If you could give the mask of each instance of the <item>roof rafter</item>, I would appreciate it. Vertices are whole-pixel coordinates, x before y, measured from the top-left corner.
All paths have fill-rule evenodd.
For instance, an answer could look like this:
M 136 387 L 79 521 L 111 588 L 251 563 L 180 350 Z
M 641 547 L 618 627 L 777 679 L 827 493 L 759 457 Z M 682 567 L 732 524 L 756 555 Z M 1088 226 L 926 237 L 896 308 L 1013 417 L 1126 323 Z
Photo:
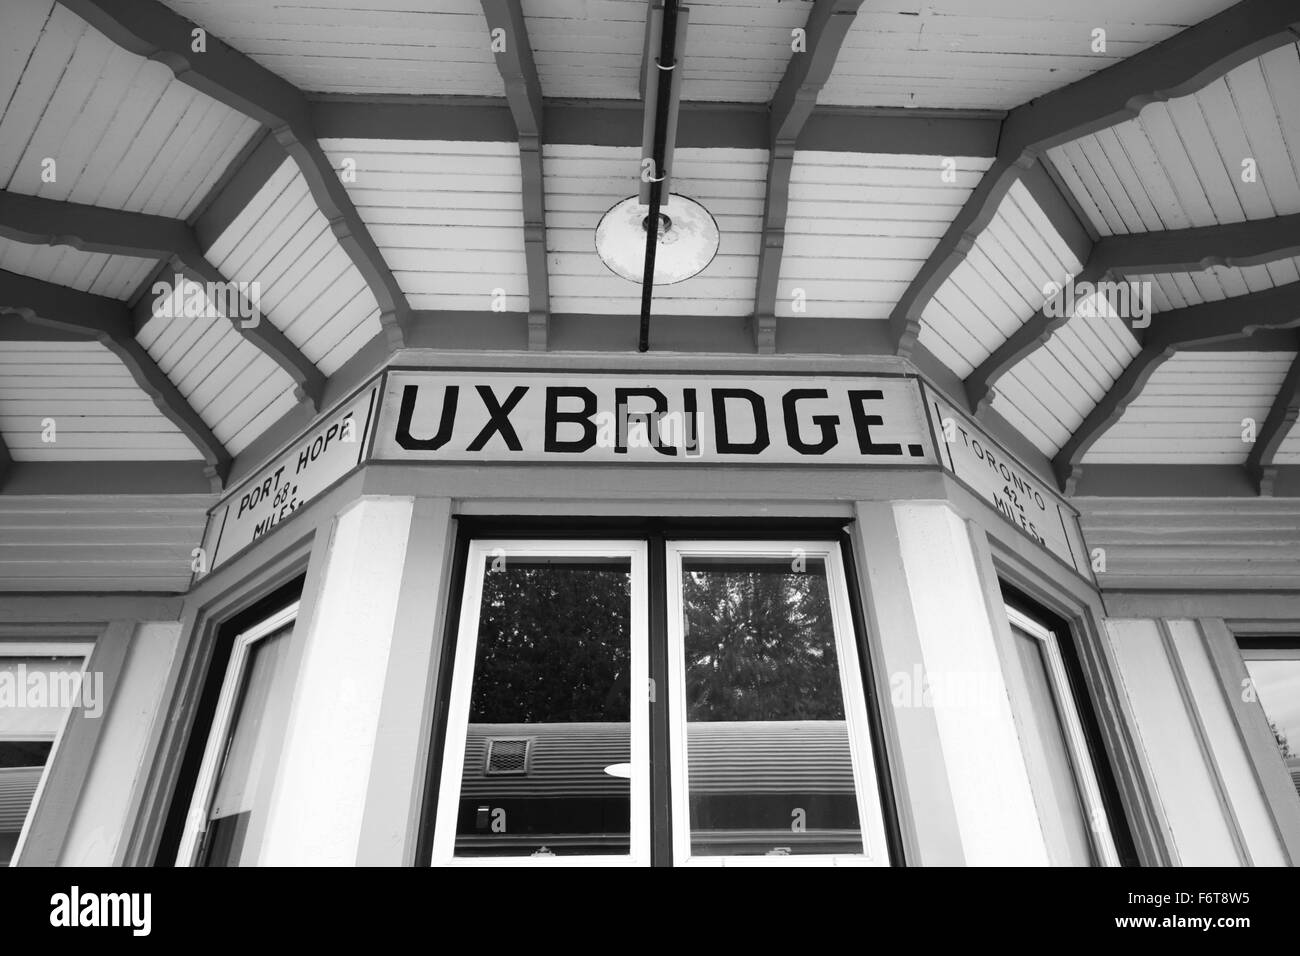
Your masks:
M 1291 366 L 1262 425 L 1259 429 L 1245 465 L 1248 476 L 1255 484 L 1259 494 L 1267 496 L 1272 494 L 1278 469 L 1275 459 L 1277 452 L 1300 417 L 1300 353 Z
M 536 350 L 546 350 L 550 312 L 549 275 L 547 256 L 542 140 L 544 117 L 542 89 L 532 53 L 520 0 L 480 0 L 490 31 L 504 30 L 504 42 L 499 50 L 493 37 L 496 61 L 505 85 L 507 99 L 517 132 L 521 175 L 521 192 L 524 226 L 524 246 L 529 292 L 528 348 Z
M 193 281 L 224 284 L 228 281 L 203 255 L 192 228 L 182 220 L 0 191 L 0 236 L 26 243 L 69 246 L 89 252 L 168 260 Z M 238 315 L 227 317 L 238 333 L 275 361 L 295 382 L 297 395 L 318 410 L 325 376 L 272 322 L 259 320 L 247 327 Z
M 1245 267 L 1300 255 L 1300 213 L 1261 220 L 1152 233 L 1103 237 L 1095 243 L 1082 271 L 1075 279 L 1075 286 L 1115 280 L 1123 276 L 1198 271 L 1215 265 Z M 1024 358 L 1047 343 L 1053 334 L 1073 317 L 1068 314 L 1048 315 L 1050 300 L 1024 323 L 966 378 L 965 390 L 972 412 L 981 412 L 993 398 L 995 382 Z M 1063 309 L 1051 308 L 1052 313 L 1063 313 Z
M 148 394 L 160 411 L 186 435 L 199 451 L 207 465 L 206 472 L 214 491 L 221 489 L 233 459 L 220 441 L 135 337 L 130 309 L 120 301 L 0 270 L 0 312 L 14 313 L 36 326 L 48 326 L 84 335 L 101 343 L 121 360 L 140 388 Z
M 1053 468 L 1062 491 L 1073 494 L 1081 471 L 1080 461 L 1088 450 L 1140 394 L 1147 381 L 1159 366 L 1176 352 L 1190 347 L 1237 343 L 1259 330 L 1300 328 L 1300 281 L 1268 290 L 1156 314 L 1143 337 L 1143 348 L 1054 457 Z
M 409 311 L 409 303 L 320 145 L 311 120 L 311 108 L 303 92 L 208 32 L 204 52 L 192 50 L 192 31 L 200 28 L 155 0 L 58 0 L 127 51 L 165 64 L 181 81 L 263 124 L 298 166 L 315 201 L 339 243 L 360 272 L 379 304 L 381 323 L 393 348 L 402 345 L 402 320 Z
M 1045 150 L 1136 116 L 1144 105 L 1193 93 L 1238 65 L 1300 37 L 1300 8 L 1291 0 L 1244 0 L 1236 5 L 1148 49 L 1078 81 L 1013 109 L 1003 122 L 997 158 L 897 304 L 890 318 L 899 354 L 908 355 L 916 343 L 922 311 L 955 267 L 962 261 L 1016 179 L 1040 161 Z
M 769 154 L 753 317 L 754 345 L 759 353 L 775 352 L 776 323 L 775 307 L 789 201 L 789 190 L 796 144 L 815 107 L 818 94 L 830 76 L 845 36 L 852 25 L 863 0 L 816 0 L 805 26 L 806 50 L 792 52 L 786 71 L 775 92 L 770 106 L 768 150 Z

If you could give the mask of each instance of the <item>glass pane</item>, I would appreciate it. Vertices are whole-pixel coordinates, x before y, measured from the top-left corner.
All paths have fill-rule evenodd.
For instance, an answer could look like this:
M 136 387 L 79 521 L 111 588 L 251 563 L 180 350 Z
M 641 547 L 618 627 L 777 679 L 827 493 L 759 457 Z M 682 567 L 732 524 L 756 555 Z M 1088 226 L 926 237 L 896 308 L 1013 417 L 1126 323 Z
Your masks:
M 11 860 L 52 747 L 52 741 L 12 741 L 0 741 L 0 866 L 8 866 Z
M 863 842 L 825 562 L 809 558 L 797 572 L 789 559 L 744 558 L 712 559 L 686 556 L 683 560 L 685 699 L 691 849 L 693 855 L 861 854 Z
M 1080 797 L 1068 744 L 1055 700 L 1050 676 L 1041 641 L 1013 626 L 1014 641 L 1028 687 L 1028 698 L 1023 715 L 1033 726 L 1045 760 L 1055 799 L 1055 809 L 1062 822 L 1065 835 L 1067 859 L 1062 862 L 1066 865 L 1091 866 L 1096 860 L 1089 836 L 1088 819 L 1084 804 Z
M 259 792 L 274 772 L 280 743 L 285 733 L 290 692 L 285 661 L 293 625 L 291 621 L 282 628 L 252 644 L 241 680 L 241 686 L 228 741 L 210 809 L 205 852 L 200 864 L 215 867 L 254 865 L 259 847 L 248 841 L 249 824 L 266 811 L 264 800 L 267 795 Z
M 485 562 L 466 745 L 454 849 L 460 856 L 508 856 L 630 853 L 630 599 L 631 569 L 629 558 L 569 560 L 496 557 Z
M 1291 778 L 1300 794 L 1300 659 L 1286 660 L 1247 660 L 1245 664 L 1259 701 Z

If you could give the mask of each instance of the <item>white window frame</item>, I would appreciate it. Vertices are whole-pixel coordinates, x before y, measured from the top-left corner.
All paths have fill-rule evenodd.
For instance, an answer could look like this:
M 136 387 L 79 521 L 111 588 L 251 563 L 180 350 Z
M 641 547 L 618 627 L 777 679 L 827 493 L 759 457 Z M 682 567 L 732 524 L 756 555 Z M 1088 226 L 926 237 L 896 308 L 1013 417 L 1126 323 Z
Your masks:
M 823 541 L 744 541 L 740 540 L 704 541 L 679 540 L 666 542 L 668 611 L 667 620 L 669 667 L 672 682 L 670 698 L 670 752 L 674 864 L 681 866 L 886 866 L 890 864 L 881 799 L 875 767 L 871 729 L 849 597 L 849 587 L 838 543 Z M 682 592 L 683 557 L 752 558 L 777 558 L 792 560 L 801 553 L 804 559 L 823 560 L 826 572 L 842 693 L 846 716 L 863 844 L 863 854 L 720 855 L 714 856 L 693 855 L 691 851 L 685 698 L 685 669 Z
M 235 638 L 199 770 L 175 863 L 179 867 L 197 866 L 196 857 L 201 839 L 208 826 L 207 814 L 215 794 L 216 778 L 227 746 L 239 690 L 243 681 L 253 645 L 280 630 L 286 625 L 296 621 L 300 602 L 294 602 L 242 632 Z
M 1250 661 L 1288 661 L 1300 664 L 1300 647 L 1242 647 L 1238 641 L 1236 645 L 1244 666 Z M 1277 751 L 1276 744 L 1269 734 L 1269 739 L 1273 746 L 1273 752 L 1277 761 L 1284 769 L 1290 782 L 1290 768 L 1281 754 Z M 1263 717 L 1265 727 L 1267 727 L 1270 718 L 1256 692 L 1254 702 Z M 1292 633 L 1272 635 L 1262 635 L 1265 639 L 1272 637 L 1279 641 L 1296 640 Z M 1246 667 L 1246 676 L 1250 679 L 1250 671 Z
M 543 540 L 475 539 L 469 544 L 459 622 L 440 780 L 431 863 L 436 866 L 649 866 L 651 857 L 649 786 L 648 545 L 642 540 Z M 487 857 L 455 856 L 455 840 L 477 643 L 484 568 L 488 560 L 498 558 L 628 558 L 630 565 L 630 708 L 631 760 L 630 795 L 630 852 L 625 855 L 578 855 Z
M 86 670 L 94 645 L 93 641 L 78 640 L 64 641 L 32 640 L 20 639 L 16 640 L 4 639 L 0 641 L 0 658 L 78 657 L 82 659 L 82 682 L 86 679 Z M 16 866 L 20 861 L 35 813 L 41 801 L 50 770 L 58 754 L 60 744 L 73 708 L 69 708 L 56 734 L 44 736 L 20 735 L 11 736 L 0 733 L 0 740 L 52 740 L 52 745 L 33 796 L 11 858 L 10 867 Z
M 1040 642 L 1058 718 L 1061 722 L 1074 777 L 1088 822 L 1089 838 L 1101 866 L 1116 867 L 1121 865 L 1113 837 L 1111 823 L 1103 802 L 1100 787 L 1088 750 L 1087 741 L 1070 686 L 1068 676 L 1059 646 L 1060 637 L 1040 622 L 1007 604 L 1005 610 L 1012 626 Z

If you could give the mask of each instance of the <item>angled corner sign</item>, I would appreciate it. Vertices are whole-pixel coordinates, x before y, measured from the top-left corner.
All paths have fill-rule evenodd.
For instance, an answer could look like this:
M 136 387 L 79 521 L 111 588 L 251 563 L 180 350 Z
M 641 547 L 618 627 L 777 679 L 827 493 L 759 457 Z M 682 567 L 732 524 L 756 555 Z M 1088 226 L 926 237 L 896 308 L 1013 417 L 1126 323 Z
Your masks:
M 469 462 L 676 463 L 746 464 L 935 465 L 936 459 L 914 377 L 880 375 L 799 377 L 711 375 L 664 375 L 390 370 L 386 378 L 373 457 L 380 460 Z
M 1008 522 L 1078 573 L 1092 580 L 1076 512 L 1047 484 L 1008 453 L 967 416 L 958 411 L 927 385 L 924 389 L 926 407 L 931 420 L 942 466 L 971 491 L 990 504 Z
M 360 465 L 363 459 L 378 397 L 379 384 L 376 380 L 319 420 L 297 441 L 230 493 L 211 513 L 204 539 L 210 572 L 290 518 L 292 514 Z

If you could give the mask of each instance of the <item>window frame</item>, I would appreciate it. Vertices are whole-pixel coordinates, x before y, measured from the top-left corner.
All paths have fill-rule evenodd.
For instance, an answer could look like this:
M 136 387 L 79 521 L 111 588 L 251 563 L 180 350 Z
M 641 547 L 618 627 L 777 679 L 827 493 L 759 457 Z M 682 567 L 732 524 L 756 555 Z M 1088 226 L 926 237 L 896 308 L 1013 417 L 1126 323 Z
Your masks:
M 1078 710 L 1079 705 L 1071 689 L 1069 676 L 1059 644 L 1062 638 L 1052 629 L 1008 602 L 1004 606 L 1010 627 L 1040 641 L 1057 717 L 1061 724 L 1076 785 L 1088 822 L 1089 840 L 1098 857 L 1096 866 L 1117 867 L 1122 865 L 1111 819 L 1093 763 L 1085 730 Z
M 207 814 L 215 794 L 217 775 L 224 760 L 234 717 L 235 706 L 254 644 L 278 631 L 288 624 L 297 622 L 301 601 L 294 601 L 235 635 L 223 678 L 214 715 L 208 730 L 202 758 L 187 812 L 175 861 L 177 867 L 198 867 L 197 859 L 208 824 Z
M 69 657 L 80 657 L 82 662 L 80 673 L 84 682 L 91 657 L 95 647 L 95 641 L 82 638 L 59 640 L 4 638 L 0 640 L 0 658 Z M 43 797 L 45 788 L 74 708 L 68 708 L 56 733 L 46 736 L 11 736 L 0 734 L 0 739 L 6 742 L 37 741 L 50 740 L 51 747 L 24 818 L 8 867 L 19 865 L 38 808 Z
M 1280 633 L 1272 635 L 1241 634 L 1236 636 L 1235 642 L 1247 679 L 1253 685 L 1254 680 L 1246 664 L 1250 661 L 1291 661 L 1300 666 L 1300 626 L 1292 633 Z M 1266 728 L 1271 722 L 1267 711 L 1257 692 L 1252 701 Z M 1274 745 L 1273 751 L 1277 764 L 1286 775 L 1287 781 L 1291 782 L 1291 769 L 1287 765 L 1286 760 Z M 1270 730 L 1268 737 L 1273 737 Z
M 650 746 L 650 702 L 644 689 L 649 687 L 649 566 L 647 541 L 635 539 L 580 539 L 558 538 L 473 538 L 468 544 L 462 566 L 464 574 L 453 655 L 448 708 L 442 731 L 442 754 L 429 860 L 432 866 L 647 866 L 651 865 Z M 482 568 L 488 559 L 498 554 L 507 558 L 628 558 L 630 569 L 630 716 L 631 754 L 629 852 L 625 855 L 586 854 L 582 855 L 477 857 L 455 855 L 456 821 L 459 809 L 483 585 Z
M 672 864 L 678 866 L 891 866 L 889 841 L 876 763 L 877 755 L 855 625 L 850 588 L 839 541 L 790 539 L 760 540 L 675 539 L 665 542 L 667 617 L 669 747 L 672 811 Z M 683 557 L 788 558 L 797 551 L 824 562 L 846 719 L 863 843 L 863 854 L 728 855 L 695 856 L 691 851 L 686 731 L 684 635 L 681 579 Z

